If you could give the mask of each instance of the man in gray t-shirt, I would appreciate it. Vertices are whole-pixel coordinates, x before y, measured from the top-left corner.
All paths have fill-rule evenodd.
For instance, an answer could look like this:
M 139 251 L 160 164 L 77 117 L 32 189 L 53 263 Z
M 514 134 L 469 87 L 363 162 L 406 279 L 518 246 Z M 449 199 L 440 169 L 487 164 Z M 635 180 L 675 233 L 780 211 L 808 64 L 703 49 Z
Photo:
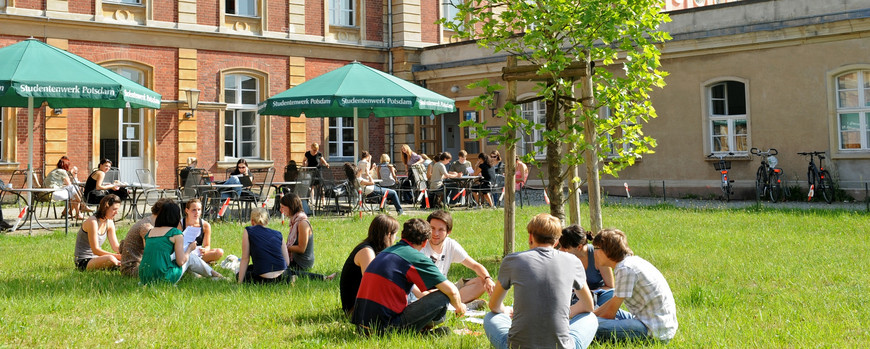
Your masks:
M 489 307 L 491 311 L 484 318 L 484 330 L 494 348 L 585 348 L 591 343 L 597 329 L 597 318 L 590 312 L 594 309 L 591 295 L 586 288 L 585 272 L 579 260 L 572 255 L 553 248 L 561 233 L 561 222 L 551 215 L 543 213 L 534 217 L 527 227 L 529 234 L 529 250 L 505 256 L 500 268 L 498 280 L 490 298 Z M 513 311 L 502 304 L 510 287 L 515 287 Z M 571 295 L 566 291 L 571 286 L 580 300 L 571 306 Z

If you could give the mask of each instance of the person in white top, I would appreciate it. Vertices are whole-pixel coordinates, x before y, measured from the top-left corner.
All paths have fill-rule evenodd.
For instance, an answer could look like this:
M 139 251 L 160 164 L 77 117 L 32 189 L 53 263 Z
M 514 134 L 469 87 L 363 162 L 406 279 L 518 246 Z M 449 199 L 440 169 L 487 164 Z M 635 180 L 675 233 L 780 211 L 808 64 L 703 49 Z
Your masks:
M 432 228 L 432 235 L 421 251 L 425 255 L 431 259 L 442 273 L 447 276 L 452 263 L 460 263 L 475 272 L 477 278 L 465 278 L 454 283 L 459 290 L 462 303 L 469 303 L 480 297 L 484 292 L 491 293 L 495 284 L 486 268 L 469 256 L 462 246 L 456 241 L 448 236 L 452 233 L 453 223 L 452 216 L 447 212 L 439 210 L 430 214 L 427 219 Z
M 361 159 L 358 163 L 357 166 L 360 170 L 364 171 L 362 177 L 368 180 L 373 180 L 372 173 L 372 168 L 371 164 L 372 158 L 371 154 L 367 151 L 362 151 L 361 155 Z
M 594 311 L 598 318 L 599 326 L 595 336 L 597 340 L 612 340 L 617 341 L 639 339 L 651 339 L 667 343 L 675 336 L 678 326 L 675 301 L 671 290 L 662 273 L 647 261 L 634 255 L 628 245 L 625 233 L 616 229 L 604 229 L 593 238 L 595 260 L 604 266 L 613 268 L 615 280 L 613 297 Z M 624 302 L 628 312 L 619 309 Z

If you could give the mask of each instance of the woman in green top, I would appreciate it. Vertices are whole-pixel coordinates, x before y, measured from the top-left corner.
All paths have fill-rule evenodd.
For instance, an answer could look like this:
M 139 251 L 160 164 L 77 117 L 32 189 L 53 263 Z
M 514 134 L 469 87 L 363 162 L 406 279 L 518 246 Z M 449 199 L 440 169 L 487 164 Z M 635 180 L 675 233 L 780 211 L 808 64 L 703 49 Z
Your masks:
M 192 242 L 185 251 L 183 247 L 183 233 L 177 229 L 181 218 L 181 208 L 175 204 L 167 204 L 159 211 L 153 227 L 145 236 L 145 246 L 142 260 L 139 269 L 140 283 L 144 285 L 157 281 L 165 281 L 176 284 L 183 274 L 183 266 L 187 263 L 190 253 L 196 249 L 196 242 Z

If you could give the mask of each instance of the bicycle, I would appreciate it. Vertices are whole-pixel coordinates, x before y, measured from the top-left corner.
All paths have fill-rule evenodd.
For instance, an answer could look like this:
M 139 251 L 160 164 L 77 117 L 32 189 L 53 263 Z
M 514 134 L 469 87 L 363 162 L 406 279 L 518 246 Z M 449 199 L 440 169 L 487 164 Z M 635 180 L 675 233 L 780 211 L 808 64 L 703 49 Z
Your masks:
M 804 155 L 810 157 L 807 174 L 809 191 L 808 196 L 808 201 L 813 198 L 815 190 L 820 190 L 825 201 L 829 204 L 831 204 L 834 198 L 834 184 L 830 174 L 824 167 L 822 163 L 825 158 L 825 152 L 816 152 L 799 152 L 798 155 Z M 814 161 L 816 155 L 819 159 L 819 166 L 817 167 Z
M 726 154 L 716 154 L 712 153 L 707 156 L 709 158 L 716 158 L 720 161 L 713 163 L 715 169 L 721 173 L 721 189 L 723 192 L 723 196 L 726 202 L 730 201 L 730 197 L 733 193 L 732 186 L 733 180 L 728 180 L 728 171 L 731 167 L 731 161 L 724 160 Z M 726 155 L 733 156 L 734 152 L 730 152 Z
M 775 155 L 779 154 L 776 149 L 771 148 L 766 151 L 762 151 L 756 148 L 751 148 L 750 153 L 761 158 L 761 163 L 756 174 L 756 200 L 760 200 L 764 196 L 768 194 L 772 202 L 780 201 L 783 197 L 783 192 L 781 176 L 782 174 L 782 169 L 776 167 L 778 161 Z

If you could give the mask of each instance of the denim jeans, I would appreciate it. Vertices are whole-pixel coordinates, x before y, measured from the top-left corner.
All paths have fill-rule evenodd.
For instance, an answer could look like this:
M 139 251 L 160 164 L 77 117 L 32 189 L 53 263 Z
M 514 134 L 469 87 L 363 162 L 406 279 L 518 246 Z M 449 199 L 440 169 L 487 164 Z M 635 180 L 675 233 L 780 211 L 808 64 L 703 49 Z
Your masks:
M 596 340 L 613 340 L 617 341 L 633 339 L 648 339 L 646 326 L 641 321 L 634 318 L 632 314 L 623 310 L 618 310 L 613 320 L 598 317 L 598 330 L 595 335 Z
M 569 336 L 574 340 L 574 349 L 584 349 L 588 347 L 594 338 L 598 327 L 595 315 L 591 313 L 581 313 L 570 319 L 569 326 Z M 510 348 L 508 340 L 508 336 L 512 321 L 507 314 L 490 312 L 485 315 L 484 322 L 484 330 L 491 344 L 497 349 L 506 349 Z
M 447 295 L 440 291 L 434 291 L 412 303 L 406 307 L 399 317 L 399 329 L 405 331 L 419 332 L 427 326 L 441 323 L 445 320 L 447 307 L 450 301 Z
M 236 176 L 231 176 L 223 183 L 226 184 L 241 184 L 239 178 Z M 228 189 L 236 192 L 236 198 L 240 197 L 243 188 L 239 187 L 237 188 L 232 188 Z M 227 198 L 231 196 L 230 192 L 229 191 L 225 191 L 221 193 L 221 198 L 225 200 Z
M 379 199 L 383 199 L 384 193 L 387 192 L 387 201 L 392 203 L 397 213 L 402 213 L 403 211 L 397 192 L 394 190 L 383 188 L 375 185 L 372 194 L 377 196 Z

